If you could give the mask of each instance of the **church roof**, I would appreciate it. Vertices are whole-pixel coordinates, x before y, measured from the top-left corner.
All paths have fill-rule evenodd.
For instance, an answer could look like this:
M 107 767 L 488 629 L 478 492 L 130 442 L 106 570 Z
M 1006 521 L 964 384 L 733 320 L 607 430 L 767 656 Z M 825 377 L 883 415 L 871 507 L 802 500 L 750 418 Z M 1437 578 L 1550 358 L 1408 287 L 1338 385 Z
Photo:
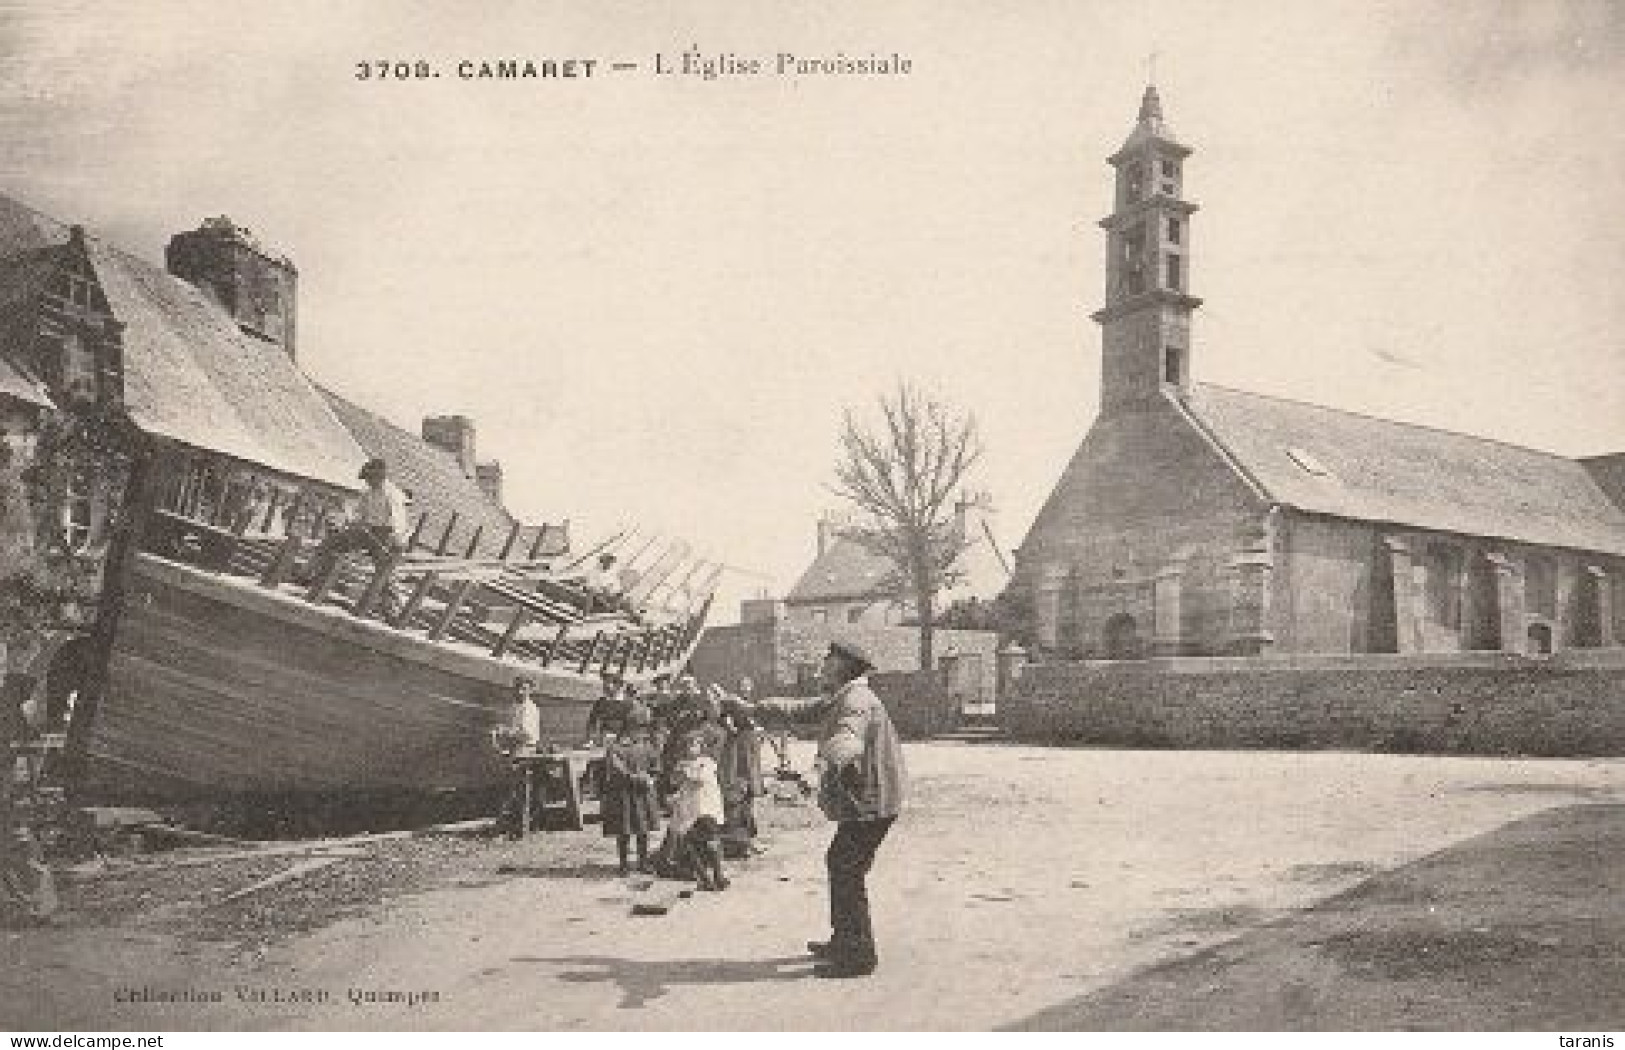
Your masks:
M 290 475 L 327 482 L 351 490 L 358 488 L 357 471 L 366 457 L 292 360 L 278 347 L 244 334 L 220 306 L 191 284 L 87 234 L 85 251 L 113 316 L 123 323 L 125 405 L 130 418 L 142 431 L 259 464 Z M 0 194 L 0 258 L 12 262 L 67 243 L 70 233 L 64 225 Z M 26 268 L 14 265 L 0 280 L 20 279 Z M 3 288 L 0 299 L 9 298 L 13 289 Z
M 1581 461 L 1482 438 L 1200 383 L 1185 402 L 1192 415 L 1270 500 L 1307 512 L 1625 556 L 1625 509 L 1610 501 Z

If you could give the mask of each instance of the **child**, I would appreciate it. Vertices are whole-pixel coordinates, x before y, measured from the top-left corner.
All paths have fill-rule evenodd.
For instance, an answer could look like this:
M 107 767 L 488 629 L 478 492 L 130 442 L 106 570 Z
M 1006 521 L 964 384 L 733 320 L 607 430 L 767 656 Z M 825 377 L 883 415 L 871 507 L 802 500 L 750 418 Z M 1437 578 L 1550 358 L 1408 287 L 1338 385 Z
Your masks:
M 638 871 L 648 871 L 648 839 L 658 822 L 657 778 L 659 755 L 651 736 L 651 712 L 641 704 L 634 704 L 626 715 L 626 735 L 611 738 L 606 747 L 601 809 L 603 835 L 616 837 L 621 876 L 630 875 L 629 846 L 635 839 Z
M 723 818 L 723 804 L 715 760 L 706 753 L 706 737 L 695 731 L 685 736 L 683 758 L 677 762 L 672 772 L 677 788 L 672 804 L 672 834 L 679 837 L 691 860 L 700 890 L 724 891 L 730 883 L 722 871 L 718 837 Z

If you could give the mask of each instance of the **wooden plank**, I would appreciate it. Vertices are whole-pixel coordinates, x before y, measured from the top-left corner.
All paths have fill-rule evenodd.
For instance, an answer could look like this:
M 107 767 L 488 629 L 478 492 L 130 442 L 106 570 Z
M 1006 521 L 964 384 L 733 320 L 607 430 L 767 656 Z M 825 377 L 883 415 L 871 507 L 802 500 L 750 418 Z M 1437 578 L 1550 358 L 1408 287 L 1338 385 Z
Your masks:
M 533 561 L 537 560 L 546 537 L 547 527 L 546 522 L 537 526 L 537 531 L 528 555 L 528 560 Z
M 499 580 L 485 582 L 486 586 L 495 594 L 517 605 L 527 608 L 551 622 L 578 622 L 581 618 L 579 612 L 572 607 L 542 598 Z
M 326 854 L 298 862 L 281 872 L 253 883 L 222 898 L 218 903 L 223 904 L 232 902 L 341 862 L 347 858 L 342 855 Z
M 520 629 L 528 622 L 532 615 L 531 611 L 523 606 L 517 607 L 512 619 L 503 635 L 491 652 L 494 657 L 501 658 L 507 653 Z
M 428 512 L 424 511 L 419 515 L 412 531 L 404 544 L 404 551 L 410 551 L 414 549 L 425 526 L 428 518 Z
M 544 668 L 550 666 L 564 643 L 570 626 L 566 624 L 560 626 L 557 633 L 548 648 L 541 661 Z
M 506 561 L 509 557 L 518 538 L 521 527 L 521 523 L 516 520 L 512 525 L 499 555 L 499 560 Z
M 436 550 L 436 554 L 443 556 L 447 553 L 454 530 L 459 518 L 459 512 L 454 511 L 450 514 Z
M 578 669 L 579 673 L 586 674 L 597 651 L 598 646 L 605 633 L 601 630 L 593 636 L 585 654 L 582 658 Z
M 329 560 L 327 565 L 306 591 L 305 600 L 314 604 L 319 604 L 324 600 L 337 577 L 343 560 L 343 556 L 332 556 Z
M 382 564 L 377 566 L 365 590 L 353 610 L 355 615 L 365 618 L 372 618 L 374 610 L 379 604 L 392 581 L 398 558 L 392 554 L 385 558 Z
M 483 536 L 484 529 L 484 525 L 480 524 L 474 531 L 469 541 L 464 554 L 464 559 L 472 559 L 477 552 L 479 543 Z
M 299 537 L 290 532 L 284 539 L 270 565 L 259 580 L 261 585 L 273 589 L 279 587 L 288 577 L 296 563 L 301 545 Z
M 412 626 L 411 622 L 437 580 L 438 574 L 434 572 L 425 572 L 420 578 L 406 604 L 392 622 L 392 626 L 408 629 Z
M 463 605 L 476 586 L 476 581 L 466 580 L 459 583 L 450 602 L 448 602 L 435 626 L 427 636 L 432 640 L 438 640 L 442 638 L 453 621 L 462 610 Z

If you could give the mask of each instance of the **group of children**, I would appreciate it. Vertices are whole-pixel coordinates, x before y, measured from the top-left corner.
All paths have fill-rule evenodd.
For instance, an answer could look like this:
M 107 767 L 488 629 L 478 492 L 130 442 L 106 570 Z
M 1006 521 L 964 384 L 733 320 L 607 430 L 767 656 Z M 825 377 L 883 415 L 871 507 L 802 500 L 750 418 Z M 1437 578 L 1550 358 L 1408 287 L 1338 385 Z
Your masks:
M 600 786 L 603 835 L 616 838 L 620 873 L 631 874 L 635 846 L 636 870 L 675 877 L 693 877 L 701 890 L 721 891 L 730 885 L 722 866 L 725 841 L 736 855 L 748 855 L 755 835 L 754 800 L 762 793 L 758 726 L 746 683 L 737 695 L 713 685 L 703 694 L 692 676 L 685 675 L 674 684 L 660 679 L 646 696 L 627 683 L 607 680 L 605 693 L 590 719 L 590 731 L 602 736 L 606 744 Z M 650 840 L 666 817 L 665 837 L 657 851 L 651 856 Z

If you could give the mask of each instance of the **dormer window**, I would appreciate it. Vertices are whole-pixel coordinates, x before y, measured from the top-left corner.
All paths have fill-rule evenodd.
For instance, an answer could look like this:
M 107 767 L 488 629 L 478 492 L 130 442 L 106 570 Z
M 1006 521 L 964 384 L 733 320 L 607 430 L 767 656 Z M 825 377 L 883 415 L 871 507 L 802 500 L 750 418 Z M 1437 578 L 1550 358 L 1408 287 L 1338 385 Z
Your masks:
M 1168 288 L 1178 291 L 1181 287 L 1181 258 L 1177 255 L 1168 255 L 1165 260 L 1166 266 L 1166 283 Z
M 1315 477 L 1329 477 L 1331 472 L 1322 462 L 1306 449 L 1294 446 L 1286 449 L 1286 453 L 1300 469 Z
M 1169 244 L 1176 245 L 1181 244 L 1182 230 L 1182 221 L 1177 217 L 1169 217 L 1167 221 L 1166 234 L 1166 238 Z

